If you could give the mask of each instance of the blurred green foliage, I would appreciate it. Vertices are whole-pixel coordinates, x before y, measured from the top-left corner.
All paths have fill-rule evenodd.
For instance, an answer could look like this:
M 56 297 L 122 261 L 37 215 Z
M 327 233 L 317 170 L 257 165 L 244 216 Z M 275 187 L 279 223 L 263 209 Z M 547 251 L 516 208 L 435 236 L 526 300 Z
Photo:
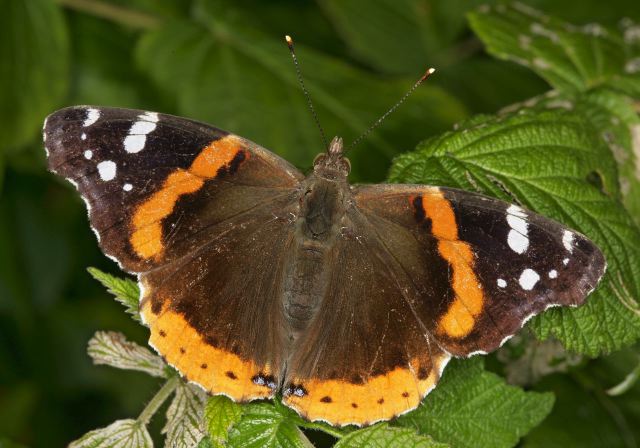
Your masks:
M 306 169 L 322 145 L 296 80 L 283 35 L 292 34 L 309 89 L 327 133 L 353 139 L 391 106 L 430 65 L 439 69 L 384 125 L 352 153 L 353 181 L 381 181 L 386 177 L 392 158 L 413 149 L 422 141 L 478 113 L 491 113 L 545 93 L 552 87 L 562 90 L 562 99 L 574 102 L 578 113 L 590 114 L 593 129 L 610 134 L 623 147 L 631 148 L 634 137 L 624 125 L 638 122 L 638 103 L 625 100 L 634 87 L 620 78 L 613 84 L 601 80 L 612 74 L 600 68 L 613 66 L 596 58 L 592 67 L 568 64 L 575 55 L 561 54 L 572 42 L 557 46 L 532 42 L 540 59 L 519 55 L 512 39 L 519 31 L 517 19 L 496 15 L 494 27 L 471 15 L 474 28 L 497 59 L 488 56 L 481 41 L 470 29 L 467 13 L 490 0 L 321 0 L 313 1 L 205 0 L 0 0 L 0 22 L 0 446 L 62 446 L 90 430 L 139 413 L 142 406 L 160 386 L 157 380 L 137 373 L 92 366 L 85 345 L 96 330 L 118 330 L 145 346 L 147 332 L 127 315 L 85 271 L 91 265 L 118 275 L 117 267 L 101 254 L 87 223 L 84 207 L 70 185 L 46 173 L 39 131 L 45 115 L 60 107 L 79 103 L 149 109 L 196 118 L 250 138 Z M 567 372 L 549 375 L 530 387 L 556 393 L 556 403 L 549 417 L 521 442 L 526 446 L 639 446 L 640 390 L 637 385 L 620 397 L 609 397 L 604 391 L 623 379 L 640 361 L 632 347 L 607 356 L 581 362 Z M 632 0 L 580 1 L 529 0 L 525 3 L 579 26 L 595 21 L 614 30 L 640 20 L 640 3 Z M 620 199 L 638 222 L 636 166 L 616 160 L 621 181 L 597 174 L 617 172 L 604 158 L 591 162 L 602 187 Z M 603 334 L 594 347 L 588 340 L 576 348 L 594 355 L 633 342 L 637 329 L 606 332 L 613 318 L 587 320 L 589 329 Z M 621 269 L 638 282 L 632 261 L 638 248 L 620 239 Z M 380 426 L 373 437 L 406 440 L 416 437 L 403 429 Z M 581 322 L 558 313 L 548 320 L 562 329 Z M 453 172 L 444 168 L 436 174 L 422 172 L 414 179 L 442 179 Z M 435 159 L 441 156 L 430 142 L 419 147 Z M 351 447 L 370 436 L 358 434 L 341 443 Z M 538 321 L 537 334 L 561 334 Z M 490 31 L 504 25 L 515 29 L 497 38 Z M 487 363 L 498 373 L 506 367 L 493 356 Z M 320 445 L 333 442 L 312 431 L 308 436 Z M 163 421 L 153 420 L 151 433 L 158 434 Z M 627 57 L 605 49 L 606 58 Z M 545 106 L 552 97 L 530 107 Z M 396 169 L 415 154 L 399 160 Z M 269 408 L 270 418 L 282 418 Z M 609 303 L 617 291 L 608 291 Z

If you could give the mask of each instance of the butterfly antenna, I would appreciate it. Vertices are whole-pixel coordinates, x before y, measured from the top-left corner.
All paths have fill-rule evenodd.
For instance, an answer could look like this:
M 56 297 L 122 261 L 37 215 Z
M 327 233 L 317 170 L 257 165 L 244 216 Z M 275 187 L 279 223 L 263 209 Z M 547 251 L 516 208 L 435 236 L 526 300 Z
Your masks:
M 313 116 L 315 122 L 320 132 L 323 142 L 326 151 L 328 151 L 328 143 L 327 139 L 316 112 L 310 96 L 308 91 L 305 86 L 300 67 L 300 65 L 297 59 L 294 49 L 294 44 L 292 39 L 289 35 L 285 35 L 285 39 L 291 54 L 294 64 L 298 80 L 301 87 L 307 100 L 307 102 Z
M 354 147 L 359 143 L 381 124 L 384 120 L 398 108 L 427 78 L 435 72 L 435 68 L 429 68 L 421 78 L 415 82 L 413 86 L 405 93 L 399 101 L 386 112 L 366 130 L 347 147 L 344 151 L 345 153 Z

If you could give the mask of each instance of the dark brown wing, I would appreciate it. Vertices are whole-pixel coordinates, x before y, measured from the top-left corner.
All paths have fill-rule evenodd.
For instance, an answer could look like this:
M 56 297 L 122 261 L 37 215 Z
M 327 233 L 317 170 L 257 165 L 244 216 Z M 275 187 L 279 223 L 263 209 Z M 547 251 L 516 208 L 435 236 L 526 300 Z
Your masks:
M 289 212 L 296 195 L 302 175 L 286 161 L 242 138 L 194 121 L 156 113 L 133 110 L 82 106 L 63 109 L 49 116 L 45 124 L 44 135 L 50 169 L 75 184 L 88 206 L 90 220 L 105 254 L 116 259 L 124 269 L 138 274 L 142 292 L 142 315 L 151 329 L 151 344 L 184 375 L 214 393 L 223 393 L 239 401 L 273 396 L 283 359 L 279 288 L 283 257 L 293 230 Z
M 286 356 L 287 344 L 281 303 L 285 255 L 292 243 L 293 223 L 288 212 L 295 212 L 290 195 L 285 194 L 281 198 L 208 228 L 209 241 L 182 259 L 139 276 L 145 292 L 142 307 L 142 315 L 151 329 L 150 343 L 188 379 L 199 384 L 212 393 L 222 393 L 238 401 L 269 397 L 273 397 L 279 384 Z
M 553 305 L 579 305 L 597 284 L 605 269 L 605 260 L 597 247 L 582 235 L 544 217 L 497 200 L 458 190 L 421 186 L 377 185 L 354 188 L 354 206 L 348 213 L 336 252 L 327 294 L 317 316 L 298 345 L 289 366 L 284 402 L 312 420 L 325 420 L 333 424 L 366 424 L 392 417 L 417 407 L 420 399 L 434 387 L 450 355 L 463 356 L 492 351 L 517 331 L 527 319 Z
M 520 329 L 528 319 L 552 306 L 576 306 L 581 304 L 598 283 L 606 268 L 606 262 L 600 250 L 584 236 L 548 218 L 501 201 L 461 190 L 423 186 L 382 185 L 359 188 L 355 196 L 357 205 L 379 232 L 403 234 L 402 241 L 413 241 L 410 247 L 399 247 L 387 242 L 387 248 L 400 262 L 420 294 L 422 306 L 417 313 L 442 348 L 457 356 L 467 356 L 474 353 L 493 351 Z M 446 284 L 433 285 L 428 271 L 433 271 L 433 260 L 444 261 L 447 274 Z
M 76 186 L 88 206 L 90 222 L 106 255 L 116 259 L 128 272 L 144 272 L 177 259 L 203 244 L 208 238 L 207 227 L 277 198 L 283 190 L 295 189 L 303 176 L 289 163 L 249 141 L 202 123 L 169 115 L 126 109 L 79 106 L 59 110 L 45 120 L 44 137 L 49 169 L 64 177 Z
M 296 347 L 288 367 L 283 402 L 308 419 L 326 421 L 334 425 L 365 425 L 394 417 L 416 407 L 424 396 L 435 386 L 450 356 L 441 349 L 417 314 L 421 306 L 411 284 L 409 276 L 402 271 L 402 267 L 385 246 L 391 240 L 400 245 L 411 242 L 401 240 L 402 236 L 393 231 L 379 235 L 375 227 L 354 207 L 347 212 L 342 233 L 335 248 L 325 296 L 316 315 Z M 447 281 L 445 264 L 425 273 L 436 277 L 434 284 Z

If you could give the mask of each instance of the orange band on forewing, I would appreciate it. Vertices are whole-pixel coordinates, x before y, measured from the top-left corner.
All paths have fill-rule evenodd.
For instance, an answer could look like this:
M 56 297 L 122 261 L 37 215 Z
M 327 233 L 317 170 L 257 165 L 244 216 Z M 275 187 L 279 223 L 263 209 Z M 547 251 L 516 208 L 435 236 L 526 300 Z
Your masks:
M 417 371 L 417 360 L 412 360 L 412 370 L 405 367 L 398 367 L 386 374 L 375 376 L 363 384 L 353 384 L 346 381 L 334 380 L 309 380 L 300 382 L 306 391 L 303 396 L 288 394 L 282 399 L 285 404 L 297 410 L 303 416 L 311 421 L 322 420 L 334 425 L 342 426 L 350 424 L 367 425 L 382 420 L 388 420 L 418 406 L 423 397 L 432 390 L 439 379 L 439 371 L 450 358 L 446 355 L 432 360 L 435 366 L 426 378 L 419 380 L 413 371 Z
M 475 324 L 475 318 L 482 312 L 484 301 L 481 285 L 473 269 L 474 261 L 473 253 L 469 244 L 458 239 L 457 225 L 454 212 L 450 202 L 439 191 L 429 193 L 422 196 L 422 203 L 425 214 L 431 221 L 432 234 L 438 239 L 438 250 L 441 256 L 448 262 L 452 269 L 452 287 L 455 294 L 455 298 L 444 315 L 439 319 L 438 330 L 450 337 L 459 338 L 467 336 L 472 330 Z
M 151 311 L 151 300 L 143 302 L 142 313 L 146 324 L 151 328 L 150 344 L 173 366 L 187 379 L 200 385 L 208 391 L 214 394 L 224 394 L 237 401 L 245 401 L 262 398 L 272 398 L 276 392 L 266 385 L 255 384 L 254 379 L 257 375 L 267 376 L 271 373 L 268 367 L 261 368 L 251 361 L 245 361 L 235 354 L 212 346 L 204 341 L 195 329 L 186 321 L 182 315 L 168 309 L 163 310 L 157 315 Z
M 149 259 L 160 255 L 164 249 L 162 238 L 162 220 L 171 214 L 180 196 L 198 191 L 203 186 L 205 181 L 216 176 L 219 169 L 231 162 L 241 148 L 241 141 L 236 137 L 231 135 L 214 141 L 204 148 L 194 160 L 188 170 L 178 169 L 168 176 L 161 189 L 137 207 L 132 219 L 133 231 L 129 241 L 137 255 L 143 259 Z

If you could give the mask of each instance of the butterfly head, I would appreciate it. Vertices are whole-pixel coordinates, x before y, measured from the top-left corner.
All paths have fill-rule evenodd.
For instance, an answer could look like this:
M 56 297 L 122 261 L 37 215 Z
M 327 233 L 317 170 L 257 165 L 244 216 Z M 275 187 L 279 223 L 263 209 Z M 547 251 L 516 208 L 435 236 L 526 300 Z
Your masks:
M 322 153 L 317 156 L 314 161 L 314 173 L 319 176 L 331 180 L 345 180 L 351 169 L 350 161 L 343 155 L 343 141 L 341 137 L 336 136 L 332 140 L 326 153 Z

